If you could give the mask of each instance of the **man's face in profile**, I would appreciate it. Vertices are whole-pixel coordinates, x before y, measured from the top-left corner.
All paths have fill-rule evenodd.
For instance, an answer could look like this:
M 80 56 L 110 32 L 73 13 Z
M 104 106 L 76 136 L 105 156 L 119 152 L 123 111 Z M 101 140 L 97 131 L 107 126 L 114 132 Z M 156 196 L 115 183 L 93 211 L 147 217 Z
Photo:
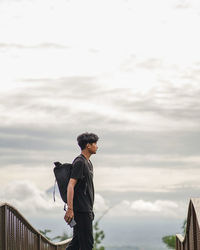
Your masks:
M 88 146 L 88 151 L 92 154 L 96 154 L 97 148 L 98 150 L 97 142 L 93 142 L 95 143 L 89 143 Z

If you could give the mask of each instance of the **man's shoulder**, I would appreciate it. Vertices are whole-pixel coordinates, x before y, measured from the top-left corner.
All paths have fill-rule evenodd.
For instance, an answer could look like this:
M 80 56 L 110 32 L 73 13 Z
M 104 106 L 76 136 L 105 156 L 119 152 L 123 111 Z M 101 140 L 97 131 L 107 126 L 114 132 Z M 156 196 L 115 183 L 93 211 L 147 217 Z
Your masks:
M 81 164 L 85 163 L 85 159 L 84 158 L 81 154 L 79 155 L 74 159 L 72 164 L 79 163 L 80 161 Z

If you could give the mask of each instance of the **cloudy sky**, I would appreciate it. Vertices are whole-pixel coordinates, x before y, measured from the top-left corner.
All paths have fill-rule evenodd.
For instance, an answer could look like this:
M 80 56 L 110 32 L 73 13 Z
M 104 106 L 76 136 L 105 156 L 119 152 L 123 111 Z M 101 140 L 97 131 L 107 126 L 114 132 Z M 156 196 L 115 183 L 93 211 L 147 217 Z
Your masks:
M 49 190 L 54 184 L 53 161 L 70 162 L 80 152 L 75 140 L 77 135 L 85 131 L 97 133 L 100 137 L 98 153 L 91 158 L 95 168 L 96 212 L 100 213 L 111 207 L 105 218 L 116 218 L 120 213 L 121 218 L 139 218 L 142 223 L 152 218 L 182 221 L 186 217 L 189 198 L 199 196 L 200 132 L 199 106 L 200 102 L 200 52 L 199 47 L 200 3 L 196 0 L 91 0 L 80 1 L 76 0 L 25 0 L 0 0 L 0 146 L 1 164 L 0 168 L 1 184 L 0 199 L 11 203 L 30 219 L 39 214 L 51 217 L 60 213 L 62 205 L 57 196 L 57 202 L 53 203 Z

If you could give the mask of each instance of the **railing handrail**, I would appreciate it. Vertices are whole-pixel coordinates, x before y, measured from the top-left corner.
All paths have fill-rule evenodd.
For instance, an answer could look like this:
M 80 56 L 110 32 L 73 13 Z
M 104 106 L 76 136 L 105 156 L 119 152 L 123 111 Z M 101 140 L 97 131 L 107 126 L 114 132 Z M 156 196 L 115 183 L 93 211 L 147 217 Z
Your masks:
M 4 202 L 5 203 L 0 202 L 0 210 L 3 207 L 11 209 L 12 211 L 15 215 L 16 216 L 24 223 L 24 225 L 37 235 L 45 240 L 45 242 L 50 243 L 48 244 L 52 245 L 56 247 L 57 246 L 61 246 L 66 244 L 70 241 L 72 240 L 70 239 L 68 239 L 61 242 L 58 242 L 56 243 L 49 240 L 42 234 L 30 224 L 22 214 L 13 206 L 8 203 Z
M 185 235 L 183 236 L 180 234 L 176 234 L 176 250 L 180 250 L 184 249 L 185 250 L 192 249 L 199 250 L 200 248 L 200 246 L 198 246 L 198 239 L 200 235 L 200 198 L 191 198 L 189 204 L 187 218 L 186 228 Z M 198 248 L 198 249 L 195 248 L 199 247 Z
M 66 244 L 71 241 L 71 237 L 70 239 L 67 239 L 63 241 L 54 243 L 54 244 L 58 246 Z

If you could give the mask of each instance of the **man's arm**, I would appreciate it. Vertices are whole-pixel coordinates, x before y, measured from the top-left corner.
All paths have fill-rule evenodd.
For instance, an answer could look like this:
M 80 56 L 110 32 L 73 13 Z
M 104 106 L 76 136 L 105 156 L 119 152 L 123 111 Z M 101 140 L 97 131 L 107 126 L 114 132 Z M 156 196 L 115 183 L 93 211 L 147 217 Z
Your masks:
M 70 222 L 74 216 L 73 205 L 74 192 L 74 188 L 77 182 L 77 179 L 71 178 L 70 179 L 70 180 L 68 184 L 67 191 L 67 200 L 68 208 L 64 217 L 64 218 L 67 223 L 71 223 Z

